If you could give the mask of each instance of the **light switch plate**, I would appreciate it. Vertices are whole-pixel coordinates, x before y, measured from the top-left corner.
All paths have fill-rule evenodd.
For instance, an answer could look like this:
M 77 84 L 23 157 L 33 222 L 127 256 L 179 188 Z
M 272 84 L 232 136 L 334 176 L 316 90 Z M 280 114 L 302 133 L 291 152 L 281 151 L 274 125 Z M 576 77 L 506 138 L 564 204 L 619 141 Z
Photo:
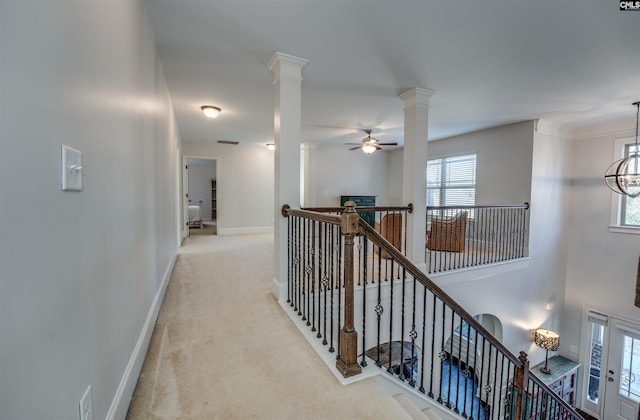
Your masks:
M 61 153 L 62 157 L 61 161 L 62 161 L 61 167 L 62 173 L 62 191 L 82 191 L 82 153 L 77 150 L 63 144 Z

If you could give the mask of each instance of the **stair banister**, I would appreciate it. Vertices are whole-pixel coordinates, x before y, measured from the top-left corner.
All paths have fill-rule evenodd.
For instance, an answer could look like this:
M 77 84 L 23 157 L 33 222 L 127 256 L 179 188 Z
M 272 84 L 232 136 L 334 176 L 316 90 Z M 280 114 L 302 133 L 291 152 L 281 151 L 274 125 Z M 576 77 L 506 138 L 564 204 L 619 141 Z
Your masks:
M 351 201 L 345 202 L 345 210 L 341 216 L 341 224 L 342 232 L 345 238 L 344 261 L 344 279 L 345 283 L 344 292 L 344 324 L 340 334 L 340 349 L 336 363 L 336 367 L 341 374 L 346 378 L 361 373 L 362 369 L 357 362 L 357 355 L 358 337 L 354 323 L 354 313 L 355 309 L 354 298 L 354 239 L 355 235 L 358 231 L 358 224 L 360 217 L 355 210 L 355 203 Z

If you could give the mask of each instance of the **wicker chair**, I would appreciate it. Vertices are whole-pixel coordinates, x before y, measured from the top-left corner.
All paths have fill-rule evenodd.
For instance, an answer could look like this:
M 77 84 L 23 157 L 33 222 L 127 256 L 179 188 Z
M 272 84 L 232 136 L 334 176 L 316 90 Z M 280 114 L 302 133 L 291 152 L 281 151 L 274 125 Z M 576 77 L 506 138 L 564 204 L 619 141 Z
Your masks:
M 431 250 L 459 252 L 464 250 L 465 246 L 465 238 L 467 214 L 464 210 L 453 217 L 445 217 L 435 216 L 431 221 L 431 228 L 427 233 L 427 242 L 426 247 Z
M 402 237 L 402 214 L 398 213 L 391 213 L 393 214 L 388 214 L 383 217 L 381 223 L 375 222 L 375 229 L 395 247 L 399 250 L 402 250 L 402 245 L 401 241 Z M 382 258 L 392 258 L 386 251 L 382 250 L 380 254 Z

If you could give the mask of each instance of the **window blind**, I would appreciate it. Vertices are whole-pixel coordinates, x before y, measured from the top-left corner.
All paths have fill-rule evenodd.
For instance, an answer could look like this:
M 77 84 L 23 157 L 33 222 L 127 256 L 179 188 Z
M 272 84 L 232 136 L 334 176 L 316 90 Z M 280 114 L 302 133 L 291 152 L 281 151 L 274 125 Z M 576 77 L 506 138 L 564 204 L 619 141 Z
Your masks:
M 470 154 L 429 160 L 427 164 L 427 206 L 468 206 L 475 205 L 476 163 L 476 154 Z

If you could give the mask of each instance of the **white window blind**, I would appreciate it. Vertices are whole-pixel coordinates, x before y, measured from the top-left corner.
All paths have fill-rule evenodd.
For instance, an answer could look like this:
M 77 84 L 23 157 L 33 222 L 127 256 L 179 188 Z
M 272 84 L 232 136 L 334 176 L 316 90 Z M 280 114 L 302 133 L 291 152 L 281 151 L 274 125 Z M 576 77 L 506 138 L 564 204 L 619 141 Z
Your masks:
M 429 207 L 438 206 L 468 206 L 475 205 L 476 163 L 476 153 L 473 154 L 434 159 L 428 161 L 427 166 L 427 201 L 426 205 Z

